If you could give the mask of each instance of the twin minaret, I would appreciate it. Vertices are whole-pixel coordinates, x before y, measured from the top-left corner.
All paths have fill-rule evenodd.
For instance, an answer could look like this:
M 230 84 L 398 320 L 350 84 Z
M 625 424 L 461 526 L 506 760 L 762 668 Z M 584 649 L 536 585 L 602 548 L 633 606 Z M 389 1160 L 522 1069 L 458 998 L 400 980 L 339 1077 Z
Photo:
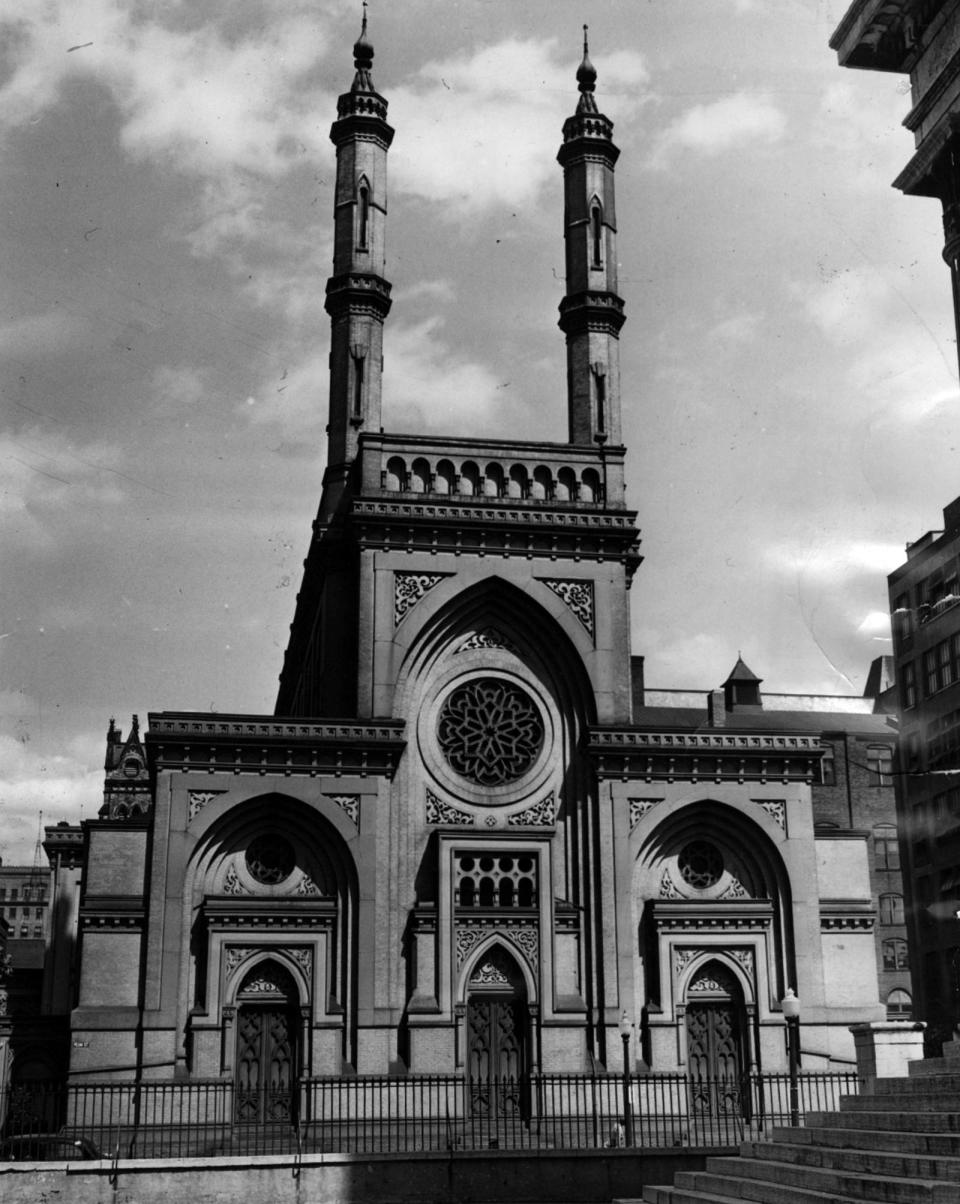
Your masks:
M 337 157 L 333 274 L 326 285 L 326 308 L 332 320 L 328 461 L 325 484 L 334 487 L 343 482 L 356 455 L 361 431 L 380 431 L 383 324 L 390 307 L 390 286 L 385 277 L 386 159 L 395 132 L 387 122 L 387 102 L 375 89 L 370 76 L 374 54 L 364 15 L 361 35 L 354 47 L 356 74 L 350 91 L 338 98 L 338 117 L 330 130 Z M 576 445 L 620 445 L 619 331 L 624 321 L 623 303 L 617 292 L 617 268 L 614 169 L 619 152 L 612 140 L 613 123 L 598 110 L 594 95 L 597 73 L 590 63 L 584 26 L 584 56 L 577 72 L 580 97 L 575 114 L 566 120 L 558 159 L 564 171 L 565 204 L 566 294 L 560 306 L 559 324 L 567 339 L 569 442 Z

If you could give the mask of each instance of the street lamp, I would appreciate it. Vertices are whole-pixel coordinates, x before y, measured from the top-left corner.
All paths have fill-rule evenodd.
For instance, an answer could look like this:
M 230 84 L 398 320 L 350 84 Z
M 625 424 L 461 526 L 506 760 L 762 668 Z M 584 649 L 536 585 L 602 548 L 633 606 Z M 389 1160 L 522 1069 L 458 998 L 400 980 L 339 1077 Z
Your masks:
M 623 1046 L 623 1111 L 624 1143 L 627 1147 L 633 1145 L 632 1125 L 629 1092 L 629 1047 L 632 1025 L 625 1009 L 619 1023 L 619 1030 Z
M 789 1084 L 790 1124 L 795 1127 L 799 1125 L 798 1074 L 800 1047 L 799 1049 L 800 1035 L 799 1029 L 800 1001 L 793 988 L 788 987 L 781 1003 L 782 1012 L 786 1021 L 789 1065 Z

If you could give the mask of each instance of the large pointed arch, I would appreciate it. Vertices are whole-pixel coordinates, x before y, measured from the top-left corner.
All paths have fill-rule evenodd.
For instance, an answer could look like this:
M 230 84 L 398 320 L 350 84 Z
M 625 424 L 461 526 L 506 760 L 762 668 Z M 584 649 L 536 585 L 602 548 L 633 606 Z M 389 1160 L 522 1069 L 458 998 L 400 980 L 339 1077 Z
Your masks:
M 191 938 L 182 951 L 180 1024 L 185 1032 L 194 1008 L 208 1017 L 208 1023 L 225 1023 L 239 985 L 247 971 L 262 961 L 276 961 L 296 984 L 297 1006 L 317 1017 L 338 1018 L 342 1062 L 351 1063 L 356 1055 L 359 890 L 357 868 L 345 838 L 316 807 L 286 794 L 268 792 L 220 811 L 201 833 L 187 861 L 183 881 L 183 925 Z M 277 872 L 250 870 L 250 851 L 262 849 L 264 840 L 274 842 Z

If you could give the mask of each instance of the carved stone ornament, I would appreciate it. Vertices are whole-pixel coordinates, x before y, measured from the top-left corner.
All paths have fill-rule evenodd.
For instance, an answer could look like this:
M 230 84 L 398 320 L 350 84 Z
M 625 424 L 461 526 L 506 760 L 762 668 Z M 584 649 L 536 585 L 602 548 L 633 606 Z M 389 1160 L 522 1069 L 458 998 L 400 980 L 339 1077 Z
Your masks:
M 399 626 L 406 614 L 432 589 L 448 574 L 404 572 L 399 571 L 394 573 L 394 619 L 395 627 Z
M 427 788 L 426 793 L 426 820 L 427 824 L 448 825 L 473 825 L 475 821 L 474 815 L 440 799 Z
M 518 649 L 494 626 L 489 626 L 474 633 L 456 648 L 458 653 L 477 649 L 501 649 L 515 653 Z
M 687 988 L 687 995 L 706 994 L 717 994 L 734 997 L 738 990 L 738 985 L 732 971 L 714 963 L 698 972 Z
M 208 791 L 190 790 L 188 793 L 188 822 L 192 822 L 204 807 L 226 792 L 227 791 Z
M 553 826 L 556 821 L 556 803 L 554 795 L 550 793 L 545 798 L 522 811 L 510 815 L 507 820 L 509 826 Z
M 309 982 L 312 974 L 313 960 L 313 950 L 308 947 L 294 947 L 287 950 L 289 955 L 300 967 Z
M 493 935 L 500 937 L 507 946 L 512 945 L 522 952 L 530 966 L 536 971 L 539 959 L 539 933 L 535 924 L 528 923 L 521 925 L 510 926 L 494 925 L 457 925 L 455 940 L 457 968 L 461 967 L 473 949 L 482 941 Z
M 304 872 L 296 888 L 296 894 L 300 896 L 316 896 L 321 894 L 320 889 L 310 876 Z
M 592 638 L 594 635 L 594 604 L 593 583 L 588 581 L 543 578 L 542 582 L 564 602 L 574 614 Z
M 225 877 L 223 889 L 225 894 L 234 895 L 248 894 L 249 892 L 240 879 L 235 866 L 231 865 L 228 869 Z
M 490 986 L 507 987 L 511 985 L 509 979 L 503 971 L 492 962 L 484 962 L 476 968 L 470 980 L 471 987 Z
M 243 993 L 260 994 L 271 995 L 269 994 L 283 995 L 282 990 L 276 979 L 263 975 L 247 982 L 242 986 Z
M 437 725 L 437 741 L 450 767 L 463 778 L 481 787 L 495 787 L 517 780 L 525 775 L 536 762 L 544 742 L 544 727 L 540 712 L 530 695 L 514 683 L 497 677 L 472 678 L 454 689 L 443 702 Z
M 686 967 L 697 955 L 702 950 L 687 948 L 683 948 L 675 950 L 675 970 L 678 976 Z
M 663 800 L 662 798 L 628 798 L 629 812 L 629 823 L 631 830 L 644 818 L 649 811 Z
M 669 899 L 678 899 L 682 897 L 670 873 L 669 868 L 664 868 L 661 878 L 659 889 L 659 897 Z
M 774 799 L 753 799 L 752 801 L 766 812 L 778 825 L 784 831 L 786 831 L 786 808 L 784 800 Z
M 728 949 L 728 951 L 743 969 L 751 981 L 753 981 L 754 951 L 749 948 Z
M 722 891 L 719 897 L 725 899 L 743 899 L 749 897 L 748 892 L 740 881 L 735 877 L 731 877 L 731 880 L 727 887 Z
M 326 796 L 344 812 L 354 825 L 358 825 L 360 804 L 360 795 L 338 795 L 336 796 Z
M 225 952 L 225 964 L 227 973 L 230 974 L 249 956 L 256 950 L 252 947 L 228 946 Z

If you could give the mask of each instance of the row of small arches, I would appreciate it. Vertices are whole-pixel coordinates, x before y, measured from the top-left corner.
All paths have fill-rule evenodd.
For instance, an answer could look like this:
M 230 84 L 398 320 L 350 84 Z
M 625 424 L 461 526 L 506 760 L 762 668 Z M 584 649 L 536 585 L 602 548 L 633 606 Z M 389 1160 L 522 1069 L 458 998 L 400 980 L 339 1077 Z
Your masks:
M 415 458 L 408 468 L 405 458 L 394 456 L 389 459 L 381 475 L 381 487 L 388 492 L 406 492 L 475 497 L 551 500 L 561 502 L 602 502 L 601 476 L 594 468 L 586 468 L 579 474 L 571 467 L 565 466 L 554 472 L 548 465 L 539 464 L 530 471 L 524 464 L 513 464 L 507 468 L 496 462 L 488 463 L 483 469 L 474 461 L 464 461 L 458 467 L 450 459 L 441 459 L 433 465 L 424 458 Z

